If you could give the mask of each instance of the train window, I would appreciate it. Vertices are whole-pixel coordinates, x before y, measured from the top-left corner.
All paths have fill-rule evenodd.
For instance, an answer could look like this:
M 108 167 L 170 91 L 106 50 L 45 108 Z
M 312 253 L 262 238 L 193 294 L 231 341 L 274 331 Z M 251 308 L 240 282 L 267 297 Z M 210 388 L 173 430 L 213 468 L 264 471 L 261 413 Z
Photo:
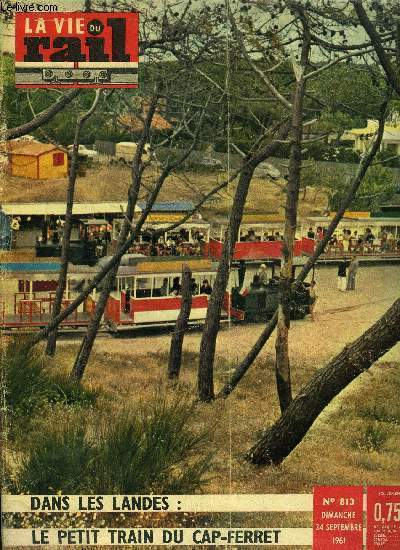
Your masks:
M 152 279 L 148 277 L 144 278 L 145 277 L 139 277 L 141 278 L 136 278 L 136 298 L 146 298 L 151 297 L 151 287 Z
M 199 295 L 202 282 L 204 278 L 201 276 L 196 276 L 192 278 L 191 285 L 191 289 L 192 295 Z
M 167 296 L 169 292 L 169 281 L 168 277 L 162 276 L 160 277 L 155 277 L 153 286 L 152 295 L 154 297 L 158 297 Z
M 119 277 L 119 290 L 121 291 L 125 290 L 129 288 L 132 289 L 133 287 L 133 277 Z

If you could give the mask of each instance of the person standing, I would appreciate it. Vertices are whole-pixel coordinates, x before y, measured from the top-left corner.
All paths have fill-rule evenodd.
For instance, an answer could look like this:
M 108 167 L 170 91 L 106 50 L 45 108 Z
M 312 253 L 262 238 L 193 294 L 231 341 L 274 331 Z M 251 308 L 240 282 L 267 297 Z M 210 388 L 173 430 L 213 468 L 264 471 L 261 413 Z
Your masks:
M 338 271 L 338 290 L 342 291 L 346 291 L 347 285 L 347 263 L 345 260 L 341 260 L 339 264 Z
M 359 266 L 359 262 L 357 257 L 353 256 L 348 269 L 347 284 L 347 290 L 355 290 L 355 284 L 356 276 Z

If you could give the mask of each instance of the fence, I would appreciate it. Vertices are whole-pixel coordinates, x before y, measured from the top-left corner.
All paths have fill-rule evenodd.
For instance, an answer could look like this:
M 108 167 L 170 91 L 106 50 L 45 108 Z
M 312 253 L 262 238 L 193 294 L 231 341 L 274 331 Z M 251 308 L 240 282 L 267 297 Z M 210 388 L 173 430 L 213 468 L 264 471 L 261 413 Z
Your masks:
M 96 140 L 95 143 L 95 148 L 98 153 L 102 155 L 113 157 L 115 156 L 116 150 L 116 143 L 110 142 L 111 141 L 100 140 Z

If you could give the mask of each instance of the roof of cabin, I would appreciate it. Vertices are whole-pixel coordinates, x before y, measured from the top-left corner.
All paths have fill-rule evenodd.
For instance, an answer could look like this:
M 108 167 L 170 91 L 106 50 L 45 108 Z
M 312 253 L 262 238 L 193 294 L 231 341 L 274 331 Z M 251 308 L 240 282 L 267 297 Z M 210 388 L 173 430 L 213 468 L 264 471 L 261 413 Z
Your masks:
M 36 142 L 31 142 L 27 141 L 27 142 L 20 141 L 18 146 L 13 145 L 11 150 L 12 154 L 18 155 L 33 156 L 40 156 L 44 154 L 53 150 L 60 150 L 54 145 L 49 143 L 47 144 Z

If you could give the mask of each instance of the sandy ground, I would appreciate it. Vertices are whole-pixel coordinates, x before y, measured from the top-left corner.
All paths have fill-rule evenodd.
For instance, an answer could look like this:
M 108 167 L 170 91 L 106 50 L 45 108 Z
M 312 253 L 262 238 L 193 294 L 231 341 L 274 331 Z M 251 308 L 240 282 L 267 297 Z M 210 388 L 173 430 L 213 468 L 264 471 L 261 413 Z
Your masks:
M 352 292 L 341 292 L 337 290 L 337 268 L 319 266 L 316 273 L 317 287 L 316 321 L 312 322 L 310 318 L 293 322 L 290 337 L 291 356 L 297 362 L 319 362 L 323 364 L 346 344 L 351 342 L 361 334 L 375 321 L 380 317 L 399 295 L 400 285 L 400 266 L 381 266 L 361 267 L 357 277 L 356 290 Z M 148 335 L 141 335 L 116 340 L 98 339 L 95 348 L 97 352 L 111 353 L 116 352 L 129 355 L 136 354 L 167 352 L 171 340 L 168 334 Z M 240 361 L 246 352 L 256 340 L 263 326 L 258 324 L 238 325 L 231 324 L 224 327 L 218 338 L 217 353 L 233 362 Z M 197 352 L 201 336 L 200 331 L 192 331 L 185 336 L 184 349 L 188 351 Z M 400 360 L 400 344 L 385 356 L 385 360 Z M 273 337 L 263 350 L 261 357 L 270 355 L 273 351 L 274 342 Z

